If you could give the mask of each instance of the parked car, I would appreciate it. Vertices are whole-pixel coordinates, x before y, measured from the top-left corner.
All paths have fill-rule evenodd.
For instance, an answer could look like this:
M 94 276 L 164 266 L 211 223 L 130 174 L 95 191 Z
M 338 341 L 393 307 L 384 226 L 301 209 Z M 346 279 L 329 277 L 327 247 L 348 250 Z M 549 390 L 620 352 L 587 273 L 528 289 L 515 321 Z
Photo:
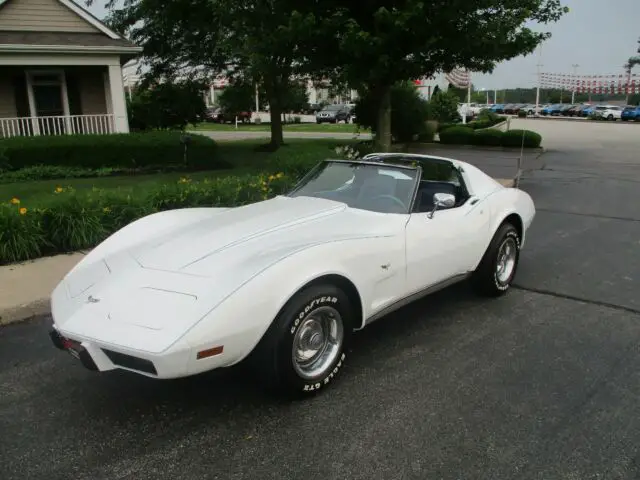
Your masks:
M 233 112 L 225 111 L 219 107 L 208 107 L 205 112 L 205 121 L 210 122 L 222 123 L 231 122 L 235 122 L 237 117 L 238 121 L 244 123 L 250 122 L 252 113 L 247 111 L 237 112 Z
M 517 104 L 506 104 L 503 108 L 503 113 L 506 114 L 516 114 L 517 112 Z
M 595 107 L 595 111 L 594 112 L 597 117 L 607 120 L 614 121 L 621 119 L 621 115 L 624 108 L 625 107 L 613 105 L 600 105 Z
M 326 105 L 323 109 L 316 113 L 316 124 L 326 123 L 337 123 L 341 121 L 348 123 L 350 122 L 352 108 L 344 104 L 333 104 L 329 105 Z
M 541 114 L 544 115 L 555 116 L 560 115 L 561 112 L 565 105 L 561 104 L 553 104 L 542 109 Z
M 508 292 L 516 274 L 520 253 L 535 215 L 535 206 L 528 193 L 516 188 L 506 188 L 478 168 L 458 160 L 414 154 L 374 153 L 356 161 L 326 160 L 315 166 L 288 194 L 233 208 L 185 208 L 158 212 L 132 222 L 91 250 L 61 281 L 52 294 L 52 344 L 75 357 L 85 368 L 101 372 L 119 369 L 157 379 L 179 378 L 243 363 L 256 370 L 256 378 L 288 394 L 310 395 L 327 386 L 342 369 L 352 334 L 413 300 L 467 278 L 480 294 L 495 298 Z
M 492 112 L 500 114 L 504 113 L 504 109 L 505 105 L 503 104 L 495 104 L 491 106 L 490 109 Z
M 563 116 L 570 116 L 569 112 L 576 107 L 572 104 L 563 105 L 559 112 L 559 114 Z
M 626 106 L 621 114 L 621 121 L 640 121 L 640 106 Z
M 581 113 L 580 111 L 580 116 L 585 117 L 587 117 L 593 114 L 594 114 L 596 107 L 595 105 L 588 105 L 586 108 L 582 109 Z

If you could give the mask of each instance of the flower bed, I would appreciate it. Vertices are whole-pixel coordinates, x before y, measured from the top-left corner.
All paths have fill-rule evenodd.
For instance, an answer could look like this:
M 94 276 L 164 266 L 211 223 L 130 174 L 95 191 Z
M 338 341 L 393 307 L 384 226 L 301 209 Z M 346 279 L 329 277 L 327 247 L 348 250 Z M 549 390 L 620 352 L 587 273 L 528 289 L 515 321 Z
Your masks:
M 94 247 L 108 236 L 136 219 L 163 210 L 191 207 L 223 207 L 238 206 L 270 198 L 286 191 L 293 186 L 298 176 L 279 172 L 274 174 L 264 174 L 237 176 L 227 176 L 195 183 L 185 176 L 175 183 L 160 186 L 134 194 L 96 189 L 80 193 L 68 188 L 58 187 L 50 194 L 56 198 L 45 208 L 33 208 L 22 203 L 18 197 L 0 205 L 0 265 L 56 254 Z

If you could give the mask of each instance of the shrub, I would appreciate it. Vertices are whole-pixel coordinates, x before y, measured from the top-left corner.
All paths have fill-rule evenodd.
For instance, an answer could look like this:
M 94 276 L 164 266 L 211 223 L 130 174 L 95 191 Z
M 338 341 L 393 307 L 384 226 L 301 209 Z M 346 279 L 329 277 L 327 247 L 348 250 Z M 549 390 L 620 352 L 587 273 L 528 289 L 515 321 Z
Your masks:
M 131 130 L 164 129 L 183 129 L 189 124 L 194 124 L 205 115 L 206 106 L 202 93 L 207 87 L 199 82 L 186 81 L 182 82 L 163 82 L 152 86 L 137 90 L 128 103 L 128 114 Z
M 444 122 L 446 123 L 439 123 L 437 130 L 438 133 L 448 128 L 459 125 L 460 124 L 452 123 L 448 123 Z
M 536 148 L 540 146 L 542 139 L 541 135 L 535 132 L 528 130 L 515 129 L 503 133 L 502 138 L 502 146 L 509 147 L 519 147 L 524 144 L 524 148 Z
M 475 145 L 500 146 L 502 141 L 503 132 L 497 129 L 486 129 L 475 131 L 472 140 Z
M 200 135 L 185 136 L 179 132 L 157 132 L 102 135 L 71 135 L 24 137 L 14 137 L 0 140 L 0 145 L 10 171 L 44 164 L 49 165 L 95 169 L 104 168 L 117 168 L 168 167 L 177 166 L 194 169 L 213 169 L 226 168 L 230 166 L 217 157 L 217 144 L 210 138 Z M 191 142 L 187 145 L 185 161 L 185 146 L 182 142 L 183 138 L 189 138 Z
M 526 118 L 527 116 L 527 112 L 524 110 L 519 110 L 518 113 L 518 118 Z
M 137 218 L 159 211 L 178 208 L 212 206 L 237 206 L 266 199 L 289 190 L 298 178 L 294 176 L 280 172 L 271 174 L 228 176 L 193 183 L 186 177 L 175 183 L 156 187 L 134 196 L 122 192 L 94 190 L 84 193 L 77 192 L 72 189 L 59 189 L 57 197 L 50 207 L 42 209 L 29 209 L 22 205 L 18 199 L 0 206 L 0 265 L 39 257 L 44 254 L 60 253 L 93 247 L 109 235 Z
M 428 102 L 421 97 L 416 87 L 410 82 L 403 82 L 393 86 L 391 90 L 391 134 L 396 141 L 403 142 L 409 142 L 420 136 L 428 136 L 430 130 L 426 124 L 429 114 Z M 377 131 L 377 98 L 369 91 L 362 93 L 356 104 L 354 111 L 357 123 L 361 126 L 371 128 L 373 134 Z
M 439 91 L 433 94 L 429 103 L 429 112 L 430 118 L 437 120 L 440 122 L 453 122 L 460 119 L 460 115 L 458 111 L 458 104 L 459 98 L 454 92 L 448 91 Z
M 440 142 L 444 144 L 471 144 L 473 139 L 474 134 L 474 130 L 471 128 L 463 126 L 454 126 L 444 130 L 439 133 Z

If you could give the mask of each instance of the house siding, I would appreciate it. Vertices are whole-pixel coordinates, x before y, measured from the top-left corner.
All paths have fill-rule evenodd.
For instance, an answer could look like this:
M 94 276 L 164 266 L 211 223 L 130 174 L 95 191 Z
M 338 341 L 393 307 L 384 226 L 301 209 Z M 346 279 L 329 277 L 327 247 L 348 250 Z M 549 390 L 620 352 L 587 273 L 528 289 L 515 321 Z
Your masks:
M 79 78 L 80 94 L 82 109 L 82 114 L 86 115 L 95 114 L 106 114 L 107 112 L 104 82 L 104 73 L 102 69 L 87 69 L 80 74 Z
M 9 75 L 5 75 L 4 71 L 0 68 L 0 118 L 13 118 L 17 116 L 14 88 Z
M 0 8 L 0 30 L 11 31 L 32 31 L 55 32 L 88 33 L 96 33 L 100 31 L 56 0 L 8 0 L 7 4 Z

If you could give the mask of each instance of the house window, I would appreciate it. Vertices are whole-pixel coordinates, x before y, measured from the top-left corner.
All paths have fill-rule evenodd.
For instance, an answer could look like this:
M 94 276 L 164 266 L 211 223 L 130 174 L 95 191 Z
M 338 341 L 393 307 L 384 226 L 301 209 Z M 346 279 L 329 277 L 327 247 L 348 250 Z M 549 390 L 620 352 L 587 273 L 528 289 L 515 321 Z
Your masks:
M 35 117 L 40 117 L 61 116 L 68 115 L 69 110 L 64 73 L 60 71 L 46 71 L 44 72 L 27 72 L 27 82 L 29 94 L 29 99 L 31 115 Z

